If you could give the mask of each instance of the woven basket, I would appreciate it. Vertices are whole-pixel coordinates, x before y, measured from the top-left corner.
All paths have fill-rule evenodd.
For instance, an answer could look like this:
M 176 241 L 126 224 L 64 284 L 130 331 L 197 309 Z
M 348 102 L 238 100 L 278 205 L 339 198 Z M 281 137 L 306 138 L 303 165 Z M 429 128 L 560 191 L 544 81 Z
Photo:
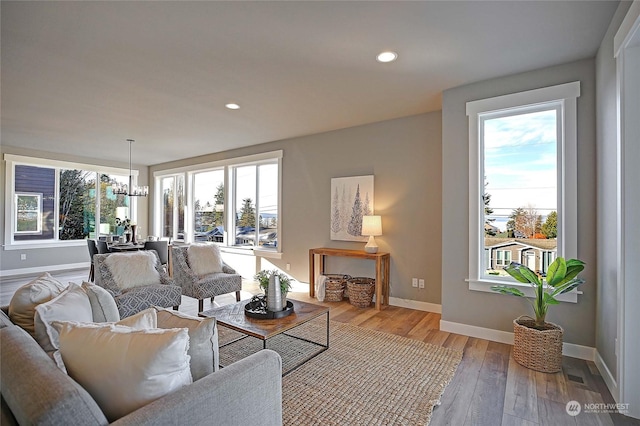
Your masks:
M 375 291 L 375 279 L 363 277 L 356 277 L 348 280 L 347 285 L 350 304 L 360 308 L 365 308 L 371 306 L 373 295 Z
M 534 370 L 546 373 L 555 373 L 560 371 L 562 367 L 563 328 L 553 323 L 546 322 L 544 331 L 533 328 L 535 321 L 528 317 L 519 317 L 513 321 L 514 331 L 514 343 L 513 356 L 516 361 L 521 365 Z
M 350 278 L 350 275 L 335 274 L 325 274 L 326 278 L 325 285 L 325 301 L 332 302 L 338 302 L 342 300 L 344 295 L 344 291 L 346 286 L 346 280 Z

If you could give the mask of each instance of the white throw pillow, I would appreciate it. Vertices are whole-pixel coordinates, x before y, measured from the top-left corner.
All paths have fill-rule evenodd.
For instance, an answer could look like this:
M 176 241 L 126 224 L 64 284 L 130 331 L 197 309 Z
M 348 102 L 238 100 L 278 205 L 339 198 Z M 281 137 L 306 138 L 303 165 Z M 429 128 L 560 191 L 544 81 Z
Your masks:
M 189 246 L 187 250 L 188 260 L 190 267 L 197 276 L 202 276 L 214 273 L 223 272 L 223 264 L 220 252 L 218 246 L 213 244 L 203 245 L 194 244 Z
M 117 325 L 81 324 L 55 322 L 54 326 L 58 329 L 60 337 L 60 351 L 69 375 L 88 391 L 100 407 L 109 421 L 112 422 L 161 397 L 175 391 L 192 382 L 187 351 L 189 344 L 189 337 L 186 329 L 161 329 L 139 330 Z
M 25 330 L 35 338 L 34 319 L 35 311 L 35 307 L 40 304 L 49 301 L 57 296 L 65 290 L 66 286 L 54 278 L 49 273 L 45 273 L 34 280 L 20 287 L 14 294 L 10 302 L 8 313 L 12 322 Z
M 45 303 L 36 306 L 34 319 L 35 329 L 35 339 L 43 349 L 52 356 L 54 352 L 58 349 L 58 333 L 50 324 L 54 321 L 68 321 L 85 322 L 89 323 L 93 322 L 93 316 L 90 302 L 88 296 L 82 288 L 71 282 L 67 289 L 55 298 Z
M 110 254 L 104 261 L 112 275 L 115 283 L 120 289 L 124 290 L 135 287 L 160 283 L 160 275 L 155 267 L 157 259 L 155 253 L 147 251 L 139 251 L 132 253 L 118 253 Z
M 159 328 L 187 328 L 189 333 L 190 343 L 188 353 L 191 356 L 190 365 L 191 372 L 194 382 L 218 370 L 219 361 L 218 352 L 218 336 L 215 318 L 202 318 L 194 317 L 175 311 L 159 308 L 157 308 L 157 323 Z
M 120 320 L 119 312 L 113 296 L 108 291 L 101 287 L 87 282 L 83 282 L 82 287 L 85 291 L 89 299 L 92 310 L 93 322 L 115 322 Z
M 127 326 L 132 328 L 141 330 L 146 329 L 151 329 L 158 328 L 158 324 L 157 315 L 156 309 L 152 307 L 144 310 L 133 315 L 123 319 L 115 323 L 115 325 Z M 109 323 L 110 325 L 114 323 Z

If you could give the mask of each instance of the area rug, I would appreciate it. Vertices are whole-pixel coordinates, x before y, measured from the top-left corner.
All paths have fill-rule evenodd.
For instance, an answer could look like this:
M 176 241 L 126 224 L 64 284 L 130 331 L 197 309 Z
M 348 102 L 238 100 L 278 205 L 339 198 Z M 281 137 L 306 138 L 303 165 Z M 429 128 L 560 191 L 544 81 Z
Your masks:
M 332 321 L 330 325 L 330 348 L 283 377 L 283 420 L 285 425 L 426 425 L 446 386 L 451 381 L 462 358 L 462 352 L 390 334 Z M 283 335 L 268 341 L 267 347 L 278 351 L 283 358 L 283 367 L 286 372 L 309 347 L 302 347 L 309 344 Z M 257 339 L 249 338 L 220 350 L 222 366 L 262 348 L 262 342 Z M 297 336 L 323 342 L 324 321 L 313 321 L 291 331 Z M 237 336 L 235 332 L 220 326 L 220 345 Z

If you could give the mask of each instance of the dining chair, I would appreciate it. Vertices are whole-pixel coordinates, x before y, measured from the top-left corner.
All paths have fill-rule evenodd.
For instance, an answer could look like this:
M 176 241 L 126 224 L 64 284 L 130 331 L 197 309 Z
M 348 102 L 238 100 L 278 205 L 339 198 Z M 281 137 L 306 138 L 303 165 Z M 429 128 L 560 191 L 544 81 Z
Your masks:
M 107 242 L 105 241 L 94 241 L 97 247 L 98 253 L 99 254 L 103 254 L 110 253 Z
M 95 255 L 99 253 L 97 246 L 96 241 L 92 239 L 87 239 L 87 243 L 90 257 L 91 264 L 90 269 L 88 281 L 93 282 L 95 277 L 94 259 L 94 255 Z
M 161 240 L 159 241 L 145 241 L 143 249 L 146 250 L 155 250 L 157 253 L 161 264 L 166 267 L 168 264 L 168 259 L 169 255 L 168 250 L 168 245 L 169 247 L 168 241 Z

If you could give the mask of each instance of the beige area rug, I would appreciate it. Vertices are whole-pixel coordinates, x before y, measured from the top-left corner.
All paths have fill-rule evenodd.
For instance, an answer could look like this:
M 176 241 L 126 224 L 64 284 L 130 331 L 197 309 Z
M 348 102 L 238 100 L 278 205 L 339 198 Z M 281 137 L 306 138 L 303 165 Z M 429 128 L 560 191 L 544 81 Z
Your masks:
M 284 425 L 305 425 L 426 425 L 446 386 L 451 381 L 462 358 L 462 352 L 390 334 L 332 321 L 330 325 L 330 348 L 326 350 L 283 377 L 283 409 Z M 280 353 L 283 359 L 283 371 L 287 371 L 312 351 L 316 349 L 309 343 L 286 336 L 277 336 L 267 342 L 267 347 Z M 262 349 L 262 341 L 252 338 L 247 338 L 220 349 L 221 366 L 227 364 Z M 310 322 L 291 331 L 293 335 L 324 343 L 326 338 L 325 323 L 323 319 Z M 239 335 L 220 325 L 220 345 Z

